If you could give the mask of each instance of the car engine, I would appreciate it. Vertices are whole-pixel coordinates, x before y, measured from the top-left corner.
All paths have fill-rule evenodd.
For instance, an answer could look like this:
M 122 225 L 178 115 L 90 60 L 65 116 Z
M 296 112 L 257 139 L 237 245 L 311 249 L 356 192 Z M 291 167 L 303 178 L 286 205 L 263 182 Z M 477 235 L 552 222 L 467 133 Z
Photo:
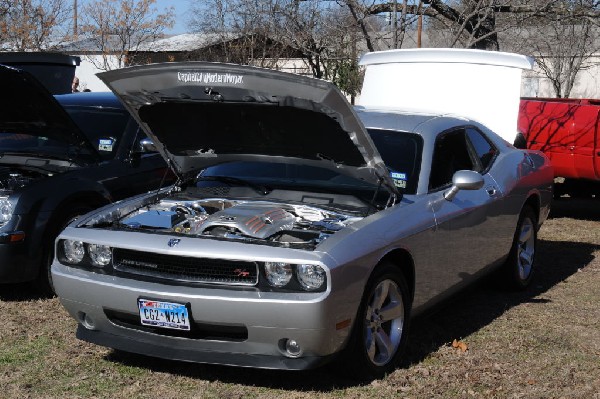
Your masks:
M 0 167 L 0 192 L 9 193 L 29 185 L 30 183 L 47 176 L 42 173 L 26 170 L 7 167 Z
M 317 244 L 335 232 L 362 218 L 324 210 L 313 206 L 284 204 L 265 201 L 243 201 L 223 199 L 208 199 L 192 201 L 180 201 L 169 199 L 164 199 L 157 203 L 146 206 L 129 214 L 120 221 L 120 225 L 130 228 L 175 233 L 186 235 L 216 237 L 226 239 L 260 241 L 280 244 L 283 246 Z

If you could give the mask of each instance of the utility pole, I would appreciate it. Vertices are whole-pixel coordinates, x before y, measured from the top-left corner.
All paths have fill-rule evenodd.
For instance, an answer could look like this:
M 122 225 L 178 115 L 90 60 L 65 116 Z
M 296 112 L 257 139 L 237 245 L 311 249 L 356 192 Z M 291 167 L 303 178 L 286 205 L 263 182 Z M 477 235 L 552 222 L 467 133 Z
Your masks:
M 398 30 L 397 9 L 397 0 L 394 0 L 393 7 L 393 30 L 394 28 L 393 37 L 394 49 L 398 49 Z
M 424 1 L 420 0 L 418 5 L 418 9 L 417 14 L 418 12 L 417 33 L 417 48 L 421 48 L 422 46 L 422 27 L 423 23 L 422 6 L 423 2 Z
M 77 0 L 73 0 L 73 36 L 76 41 L 78 34 L 78 28 L 77 21 L 78 17 L 77 8 Z

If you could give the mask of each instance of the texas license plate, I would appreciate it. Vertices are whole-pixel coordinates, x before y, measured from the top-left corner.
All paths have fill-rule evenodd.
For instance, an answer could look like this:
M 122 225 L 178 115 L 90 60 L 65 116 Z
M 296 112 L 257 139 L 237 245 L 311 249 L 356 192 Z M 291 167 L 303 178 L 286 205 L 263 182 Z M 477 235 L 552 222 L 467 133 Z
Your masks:
M 188 310 L 185 304 L 181 304 L 144 299 L 139 298 L 138 301 L 138 305 L 141 324 L 156 327 L 181 330 L 190 330 L 190 324 Z

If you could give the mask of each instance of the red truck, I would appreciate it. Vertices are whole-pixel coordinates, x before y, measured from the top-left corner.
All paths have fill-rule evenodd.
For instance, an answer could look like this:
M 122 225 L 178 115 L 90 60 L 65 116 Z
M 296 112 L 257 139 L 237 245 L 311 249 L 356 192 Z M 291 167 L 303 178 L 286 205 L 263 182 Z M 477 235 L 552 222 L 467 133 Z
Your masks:
M 521 98 L 518 121 L 518 129 L 526 141 L 527 148 L 543 151 L 551 160 L 554 167 L 555 177 L 555 196 L 566 194 L 577 197 L 593 197 L 600 198 L 600 100 L 582 99 Z

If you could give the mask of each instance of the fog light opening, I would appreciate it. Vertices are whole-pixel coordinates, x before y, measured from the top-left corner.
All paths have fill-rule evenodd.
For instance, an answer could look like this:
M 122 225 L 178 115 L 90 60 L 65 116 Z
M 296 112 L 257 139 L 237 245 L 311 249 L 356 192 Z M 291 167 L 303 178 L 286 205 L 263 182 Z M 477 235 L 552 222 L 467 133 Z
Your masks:
M 81 325 L 84 327 L 89 330 L 95 330 L 96 328 L 94 319 L 90 316 L 84 312 L 78 312 L 78 319 Z
M 286 338 L 284 347 L 286 356 L 290 357 L 295 358 L 299 357 L 302 353 L 302 349 L 297 341 L 293 339 L 287 339 Z

